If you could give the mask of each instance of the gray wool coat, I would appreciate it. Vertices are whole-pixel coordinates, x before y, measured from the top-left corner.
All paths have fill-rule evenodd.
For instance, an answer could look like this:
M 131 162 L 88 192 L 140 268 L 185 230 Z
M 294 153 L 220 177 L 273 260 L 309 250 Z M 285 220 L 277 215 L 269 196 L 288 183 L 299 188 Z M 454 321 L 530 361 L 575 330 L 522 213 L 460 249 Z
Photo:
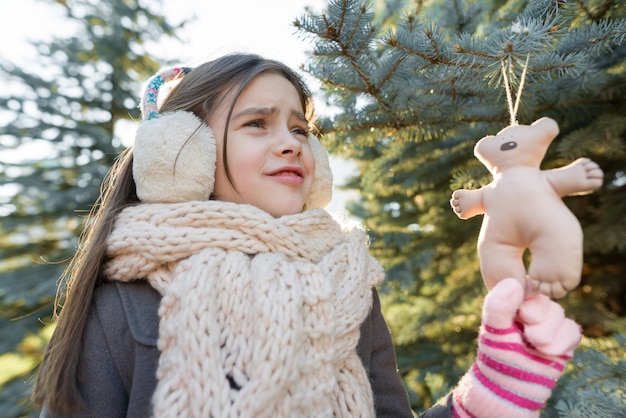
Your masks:
M 128 283 L 106 283 L 96 289 L 88 321 L 79 373 L 80 385 L 87 409 L 74 417 L 109 418 L 125 417 L 134 418 L 151 417 L 151 399 L 157 383 L 156 372 L 160 353 L 157 348 L 160 294 L 144 281 Z M 397 372 L 396 360 L 389 331 L 382 316 L 378 295 L 374 289 L 374 301 L 372 311 L 361 326 L 361 335 L 357 350 L 368 374 L 373 391 L 377 418 L 413 418 L 405 389 Z M 448 402 L 444 401 L 423 414 L 423 418 L 452 418 Z M 44 408 L 41 418 L 56 418 Z

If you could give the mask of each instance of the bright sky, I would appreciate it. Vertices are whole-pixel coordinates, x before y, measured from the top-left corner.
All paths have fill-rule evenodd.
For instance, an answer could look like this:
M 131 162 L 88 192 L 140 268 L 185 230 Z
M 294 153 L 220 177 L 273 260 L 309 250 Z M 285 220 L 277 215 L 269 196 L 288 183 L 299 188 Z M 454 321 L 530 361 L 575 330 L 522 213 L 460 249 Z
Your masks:
M 275 58 L 295 68 L 304 62 L 308 43 L 297 34 L 291 22 L 304 14 L 306 6 L 319 13 L 326 6 L 327 0 L 278 0 L 270 1 L 248 0 L 230 0 L 214 5 L 215 1 L 202 2 L 191 0 L 164 0 L 165 12 L 177 21 L 187 16 L 197 16 L 198 21 L 189 28 L 184 30 L 182 36 L 189 40 L 188 44 L 182 47 L 178 44 L 172 52 L 172 56 L 179 55 L 185 60 L 190 60 L 192 65 L 234 50 L 241 51 L 255 52 L 270 58 Z
M 172 23 L 195 17 L 195 22 L 177 31 L 184 43 L 169 43 L 163 46 L 162 53 L 187 65 L 194 65 L 231 51 L 243 51 L 259 53 L 267 57 L 277 59 L 295 68 L 305 61 L 305 51 L 309 45 L 296 31 L 292 24 L 295 19 L 305 14 L 306 7 L 318 13 L 326 6 L 327 0 L 274 0 L 270 1 L 250 0 L 230 0 L 225 2 L 188 0 L 162 0 L 163 6 Z M 74 29 L 65 24 L 60 24 L 61 7 L 52 7 L 43 0 L 22 0 L 18 1 L 0 0 L 0 34 L 3 40 L 0 52 L 1 56 L 19 59 L 28 56 L 28 48 L 23 47 L 25 41 L 45 38 L 49 35 L 63 36 L 72 34 Z
M 195 21 L 178 32 L 184 43 L 169 43 L 162 45 L 163 55 L 185 65 L 193 66 L 229 52 L 252 52 L 281 61 L 296 69 L 306 60 L 306 51 L 310 49 L 310 43 L 297 33 L 291 22 L 305 14 L 305 7 L 309 7 L 313 12 L 322 12 L 328 0 L 231 0 L 225 1 L 163 0 L 164 8 L 172 23 L 195 17 Z M 72 35 L 72 28 L 59 23 L 59 18 L 63 15 L 42 1 L 32 0 L 11 1 L 0 0 L 0 36 L 3 41 L 0 47 L 0 56 L 19 63 L 28 61 L 32 63 L 33 52 L 27 41 L 45 39 L 50 35 L 59 36 Z M 331 159 L 337 184 L 341 183 L 350 167 L 335 159 Z M 335 192 L 336 197 L 330 205 L 329 210 L 342 211 L 346 195 Z M 314 81 L 305 76 L 310 87 L 314 88 Z

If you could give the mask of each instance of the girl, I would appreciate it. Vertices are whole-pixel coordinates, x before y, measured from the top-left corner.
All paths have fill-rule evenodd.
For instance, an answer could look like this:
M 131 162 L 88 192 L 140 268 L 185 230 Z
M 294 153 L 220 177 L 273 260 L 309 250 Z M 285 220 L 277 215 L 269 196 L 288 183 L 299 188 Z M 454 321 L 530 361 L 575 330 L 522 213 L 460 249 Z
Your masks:
M 33 396 L 44 417 L 395 417 L 413 417 L 397 369 L 391 338 L 382 316 L 375 287 L 385 276 L 379 264 L 368 255 L 366 234 L 360 229 L 343 227 L 322 208 L 330 201 L 332 182 L 327 153 L 309 132 L 312 115 L 311 95 L 297 74 L 280 63 L 249 54 L 233 54 L 193 68 L 173 68 L 152 77 L 142 103 L 143 122 L 139 125 L 134 148 L 123 153 L 109 174 L 101 196 L 90 217 L 82 242 L 65 275 L 67 281 L 65 302 L 39 372 Z M 574 322 L 544 313 L 558 305 L 539 295 L 523 302 L 523 289 L 507 279 L 491 291 L 485 302 L 477 363 L 443 402 L 426 412 L 425 417 L 480 416 L 536 417 L 580 336 Z M 177 83 L 157 110 L 158 90 L 168 80 Z

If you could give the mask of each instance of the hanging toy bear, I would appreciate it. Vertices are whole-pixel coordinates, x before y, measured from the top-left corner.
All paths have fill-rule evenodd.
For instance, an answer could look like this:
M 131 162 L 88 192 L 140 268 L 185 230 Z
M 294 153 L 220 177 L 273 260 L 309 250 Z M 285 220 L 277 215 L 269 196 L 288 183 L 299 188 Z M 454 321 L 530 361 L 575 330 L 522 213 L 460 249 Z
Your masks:
M 474 154 L 494 176 L 491 183 L 477 190 L 460 189 L 453 192 L 450 203 L 456 215 L 463 220 L 480 214 L 484 216 L 478 240 L 478 251 L 482 276 L 487 288 L 491 289 L 500 280 L 511 277 L 517 279 L 528 292 L 539 292 L 553 298 L 561 298 L 580 283 L 583 253 L 583 234 L 579 221 L 562 200 L 564 196 L 586 194 L 599 188 L 603 181 L 603 172 L 596 163 L 587 158 L 581 158 L 564 167 L 548 170 L 541 170 L 540 165 L 550 144 L 558 135 L 559 127 L 553 119 L 544 117 L 529 125 L 518 125 L 515 120 L 516 109 L 511 108 L 511 125 L 500 131 L 497 135 L 484 137 L 475 145 Z M 523 259 L 525 249 L 530 251 L 531 257 L 527 272 Z

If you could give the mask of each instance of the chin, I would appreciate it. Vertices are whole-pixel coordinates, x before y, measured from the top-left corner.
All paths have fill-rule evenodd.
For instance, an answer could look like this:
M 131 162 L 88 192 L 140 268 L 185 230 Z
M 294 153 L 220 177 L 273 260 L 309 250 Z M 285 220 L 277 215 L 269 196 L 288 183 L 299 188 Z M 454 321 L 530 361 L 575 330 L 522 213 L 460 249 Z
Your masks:
M 278 207 L 269 208 L 263 209 L 271 215 L 276 218 L 283 216 L 297 214 L 303 212 L 304 203 L 297 205 L 282 205 Z
M 267 212 L 269 213 L 275 218 L 279 218 L 279 217 L 297 214 L 302 212 L 302 209 L 299 210 L 290 211 L 286 211 L 286 210 Z

